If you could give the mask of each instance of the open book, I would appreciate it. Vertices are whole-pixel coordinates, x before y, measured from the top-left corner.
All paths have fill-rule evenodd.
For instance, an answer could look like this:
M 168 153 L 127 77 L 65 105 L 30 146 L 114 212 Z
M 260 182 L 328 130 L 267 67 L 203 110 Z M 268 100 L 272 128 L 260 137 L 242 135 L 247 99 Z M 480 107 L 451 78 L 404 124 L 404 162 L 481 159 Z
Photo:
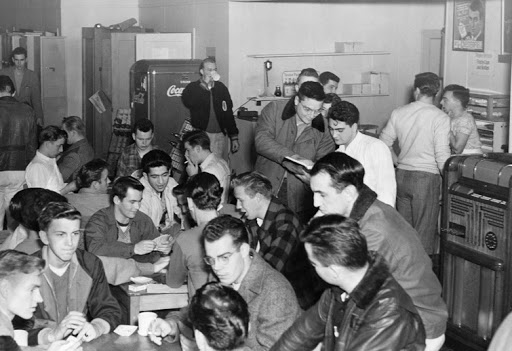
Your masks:
M 309 173 L 309 172 L 312 168 L 312 166 L 310 166 L 300 160 L 295 159 L 288 156 L 283 160 L 283 163 L 288 163 L 285 167 L 292 169 L 294 173 Z

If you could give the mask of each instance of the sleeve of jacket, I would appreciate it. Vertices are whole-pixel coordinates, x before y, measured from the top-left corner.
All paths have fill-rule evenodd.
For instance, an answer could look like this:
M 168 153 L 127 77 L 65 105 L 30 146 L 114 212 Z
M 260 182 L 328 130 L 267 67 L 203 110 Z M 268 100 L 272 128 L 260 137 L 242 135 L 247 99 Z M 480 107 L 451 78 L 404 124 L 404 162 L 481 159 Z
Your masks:
M 58 163 L 58 167 L 62 175 L 64 182 L 68 183 L 72 181 L 72 176 L 76 169 L 77 170 L 80 165 L 80 158 L 77 152 L 72 152 L 65 155 L 60 159 Z
M 223 83 L 223 101 L 226 101 L 227 109 L 224 114 L 224 120 L 225 126 L 228 136 L 232 139 L 237 139 L 239 132 L 234 118 L 233 109 L 233 103 L 228 89 Z
M 31 102 L 33 109 L 34 109 L 36 118 L 41 120 L 44 124 L 44 118 L 41 97 L 41 92 L 40 83 L 36 73 L 34 72 L 32 75 L 31 98 Z
M 312 350 L 323 340 L 325 333 L 326 319 L 327 321 L 326 314 L 328 313 L 331 293 L 330 294 L 330 289 L 325 291 L 319 301 L 313 306 L 301 315 L 293 324 L 279 339 L 272 347 L 269 351 L 303 351 Z
M 271 102 L 263 109 L 257 123 L 255 131 L 255 146 L 258 154 L 279 164 L 281 163 L 286 156 L 291 156 L 295 154 L 295 152 L 284 145 L 276 141 L 277 128 L 276 124 L 276 120 L 280 118 L 278 106 L 275 102 Z
M 311 161 L 316 161 L 335 150 L 335 144 L 333 139 L 329 131 L 325 130 L 322 134 L 322 137 L 317 148 L 316 154 L 315 156 L 315 160 Z M 327 122 L 325 118 L 324 121 L 324 125 L 327 126 Z
M 195 85 L 195 82 L 192 82 L 187 85 L 183 91 L 181 96 L 183 104 L 190 110 L 193 106 L 194 101 L 193 96 L 193 89 Z
M 116 241 L 108 242 L 105 237 L 107 234 L 107 226 L 105 222 L 105 215 L 100 212 L 96 212 L 90 219 L 85 228 L 85 241 L 87 250 L 96 255 L 121 257 L 124 258 L 131 258 L 134 254 L 134 244 L 129 244 Z
M 173 288 L 177 288 L 183 285 L 187 277 L 188 271 L 183 253 L 180 245 L 177 241 L 173 246 L 167 271 L 166 278 L 166 284 Z
M 30 162 L 34 157 L 36 153 L 37 147 L 37 141 L 38 137 L 37 132 L 37 125 L 35 122 L 36 119 L 33 111 L 31 111 L 32 119 L 33 117 L 34 122 L 29 124 L 27 133 L 28 137 L 26 149 L 26 158 L 27 162 Z
M 282 272 L 289 257 L 292 251 L 298 244 L 299 227 L 300 225 L 296 219 L 283 212 L 276 216 L 274 223 L 273 222 L 274 229 L 270 231 L 274 234 L 269 250 L 263 254 L 264 259 L 271 264 L 274 268 L 280 272 Z
M 84 256 L 92 262 L 90 265 L 90 272 L 93 283 L 87 301 L 89 313 L 93 319 L 101 319 L 108 323 L 110 327 L 110 331 L 114 330 L 119 324 L 121 320 L 121 309 L 116 299 L 112 295 L 105 274 L 101 260 L 95 256 L 84 252 Z

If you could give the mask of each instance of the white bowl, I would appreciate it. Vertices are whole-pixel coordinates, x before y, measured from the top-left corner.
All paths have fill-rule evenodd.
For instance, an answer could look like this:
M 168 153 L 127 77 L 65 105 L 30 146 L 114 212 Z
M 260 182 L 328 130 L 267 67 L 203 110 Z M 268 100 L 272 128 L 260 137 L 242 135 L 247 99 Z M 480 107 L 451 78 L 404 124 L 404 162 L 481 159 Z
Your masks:
M 147 284 L 151 282 L 152 280 L 153 279 L 149 277 L 139 276 L 137 277 L 131 277 L 130 279 L 133 283 L 140 284 Z

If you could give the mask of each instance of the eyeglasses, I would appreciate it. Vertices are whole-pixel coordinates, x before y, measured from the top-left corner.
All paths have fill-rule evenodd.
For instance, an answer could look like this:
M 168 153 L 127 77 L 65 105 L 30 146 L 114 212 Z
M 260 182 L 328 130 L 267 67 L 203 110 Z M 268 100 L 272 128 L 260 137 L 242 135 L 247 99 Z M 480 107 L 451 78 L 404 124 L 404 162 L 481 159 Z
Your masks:
M 317 109 L 319 110 L 314 110 L 308 107 L 303 105 L 301 100 L 301 102 L 298 103 L 302 106 L 302 108 L 306 114 L 311 114 L 315 115 L 315 116 L 324 112 L 325 110 L 325 108 Z
M 240 245 L 236 250 L 232 252 L 228 252 L 222 255 L 215 257 L 217 258 L 213 257 L 207 256 L 203 258 L 205 263 L 210 266 L 214 266 L 216 261 L 218 261 L 220 265 L 225 265 L 230 262 L 229 261 L 232 255 L 236 252 L 240 250 Z

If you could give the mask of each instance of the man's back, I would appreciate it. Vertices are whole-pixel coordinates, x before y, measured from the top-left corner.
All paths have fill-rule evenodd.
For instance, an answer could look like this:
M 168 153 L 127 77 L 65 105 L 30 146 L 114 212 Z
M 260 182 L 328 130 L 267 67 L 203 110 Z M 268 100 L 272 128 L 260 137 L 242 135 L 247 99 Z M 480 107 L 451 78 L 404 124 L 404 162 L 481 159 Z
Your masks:
M 0 97 L 0 171 L 13 170 L 23 171 L 35 155 L 37 147 L 36 122 L 34 112 L 30 107 L 25 104 L 18 102 L 13 97 Z
M 434 105 L 419 101 L 417 101 L 398 108 L 393 111 L 389 121 L 381 133 L 380 138 L 389 148 L 397 138 L 401 149 L 398 158 L 398 168 L 406 170 L 421 171 L 438 174 L 442 171 L 445 162 L 450 156 L 449 140 L 450 124 L 450 120 L 448 116 Z
M 110 197 L 108 194 L 86 193 L 79 192 L 77 193 L 70 193 L 65 195 L 71 205 L 72 205 L 81 213 L 82 217 L 81 224 L 81 228 L 85 228 L 86 225 L 92 215 L 98 211 L 109 206 L 110 204 Z

